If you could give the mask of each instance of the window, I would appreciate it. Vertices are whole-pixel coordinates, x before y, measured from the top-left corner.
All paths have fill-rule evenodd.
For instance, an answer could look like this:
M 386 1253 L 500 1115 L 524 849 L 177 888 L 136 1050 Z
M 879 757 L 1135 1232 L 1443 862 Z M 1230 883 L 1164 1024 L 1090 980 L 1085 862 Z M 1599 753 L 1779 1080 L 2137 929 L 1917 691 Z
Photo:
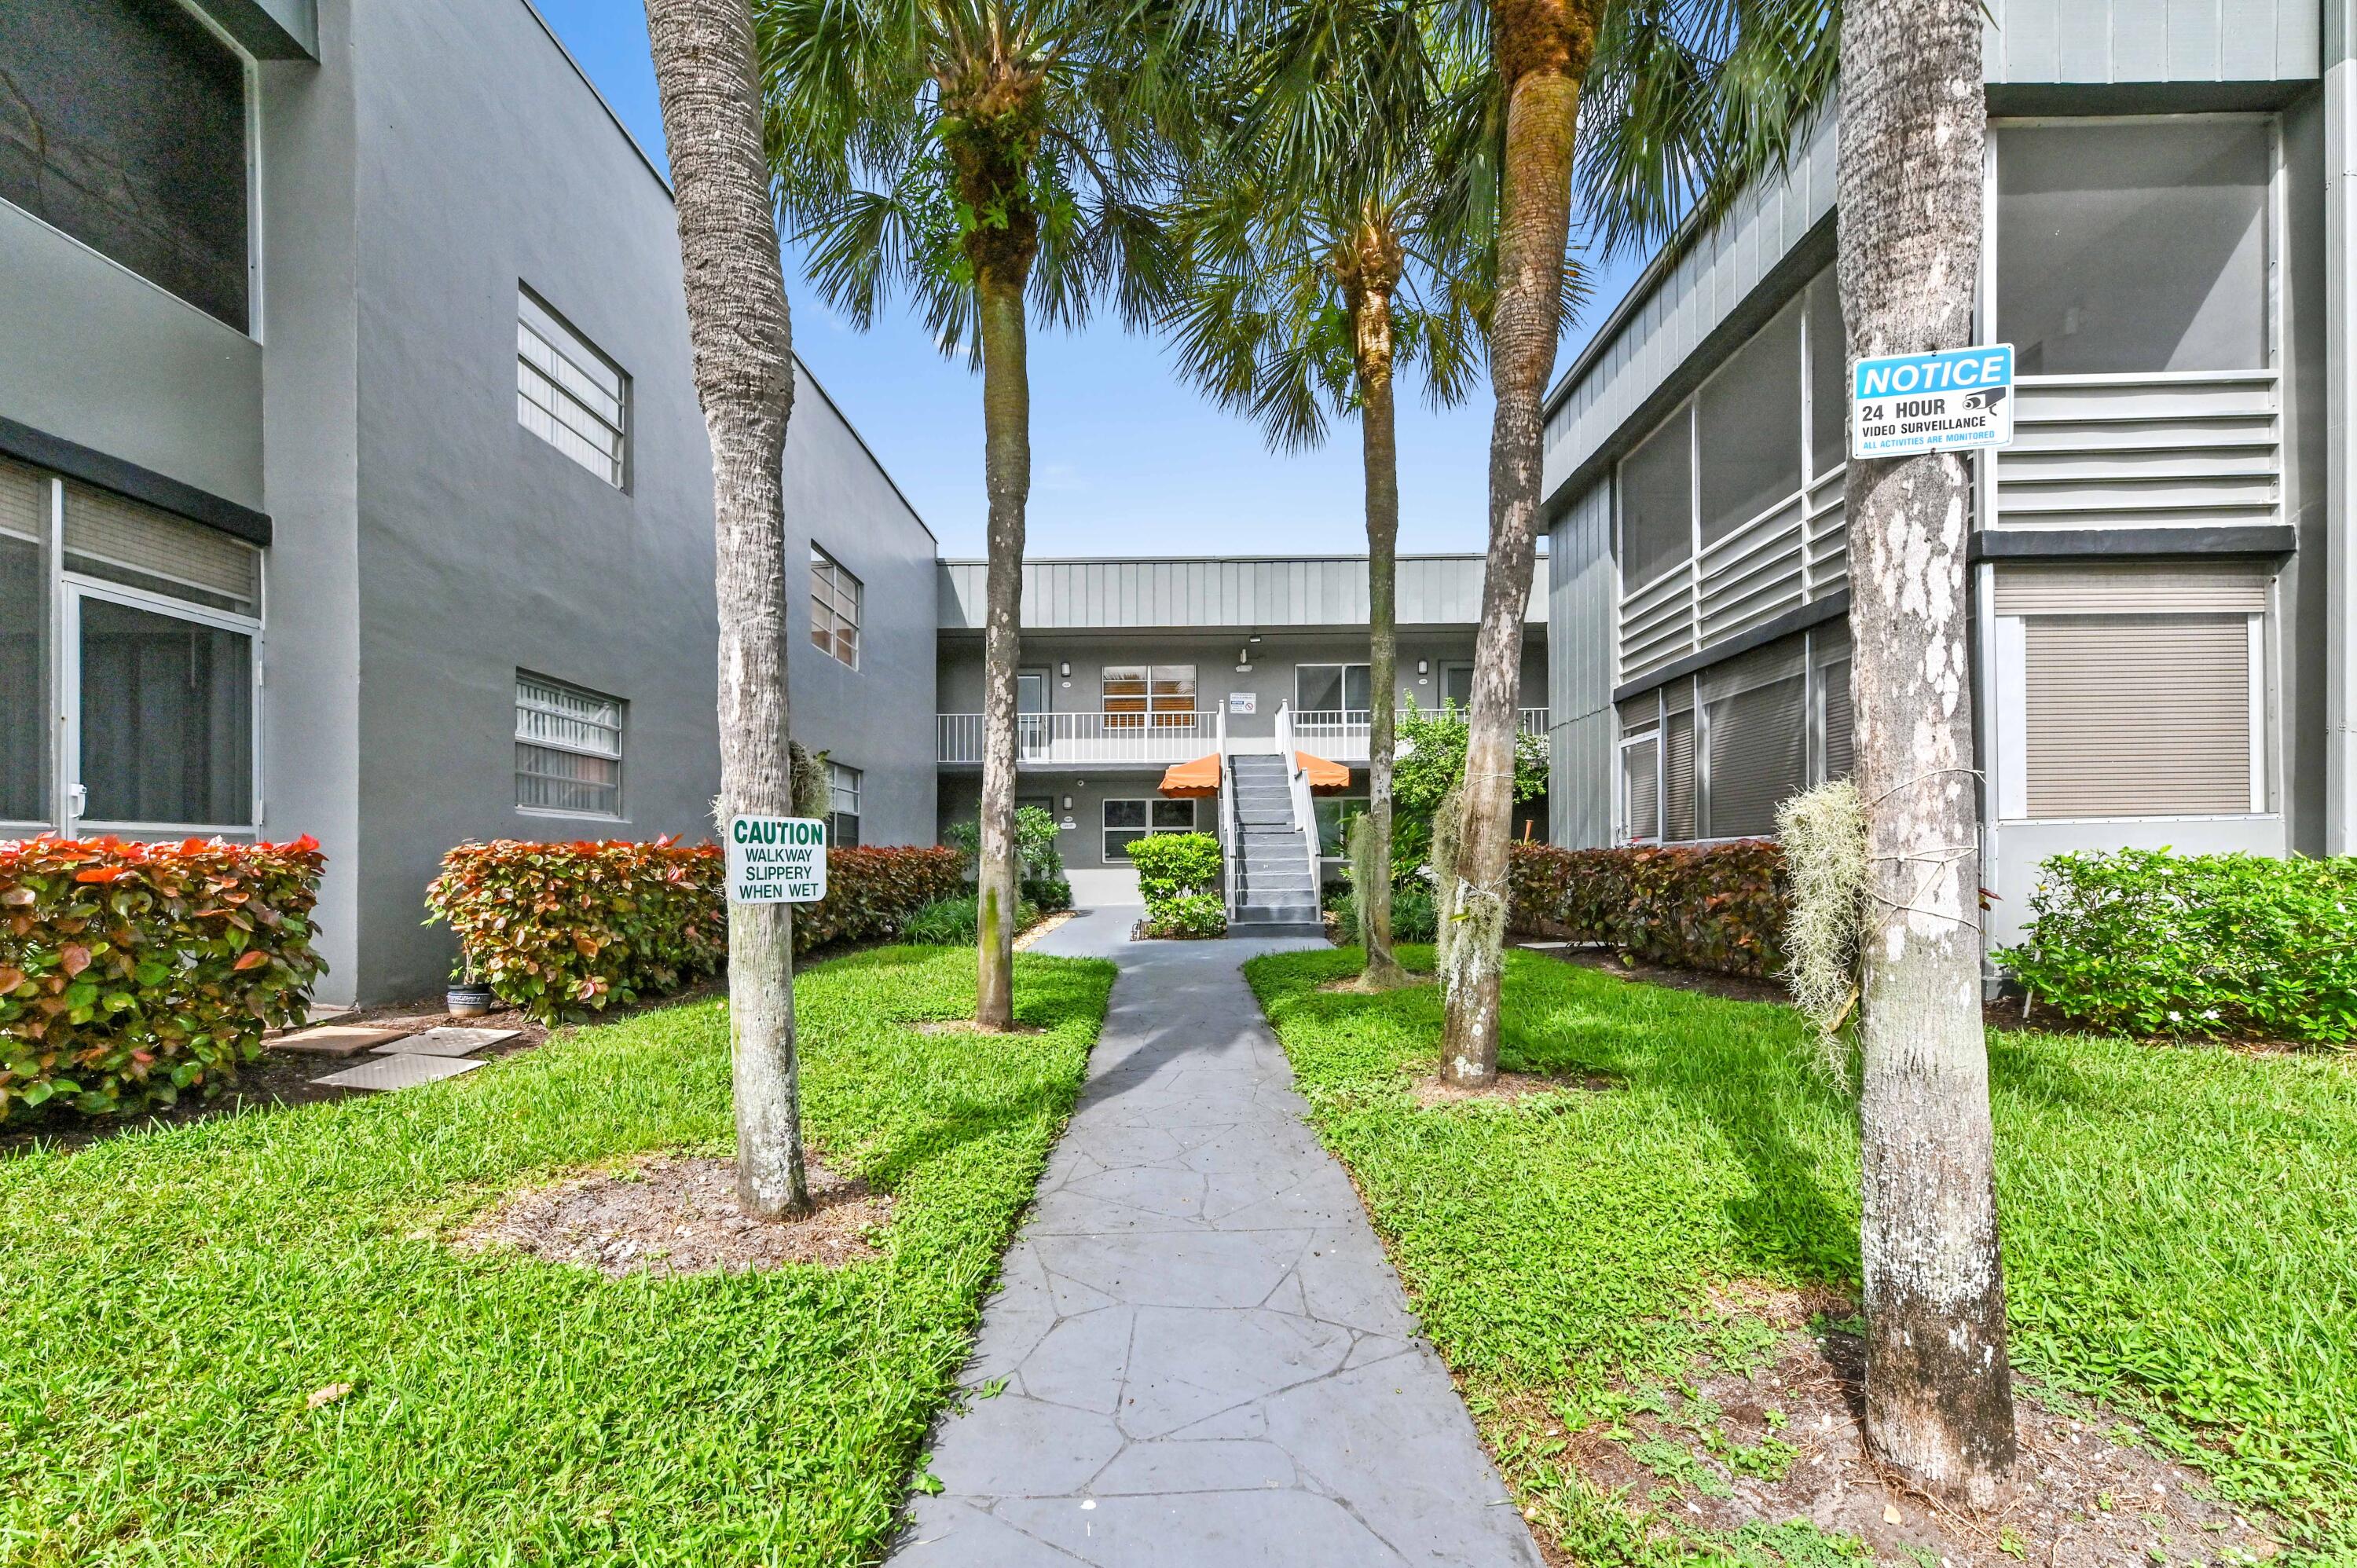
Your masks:
M 1622 739 L 1620 754 L 1620 820 L 1624 842 L 1647 843 L 1661 838 L 1662 735 L 1658 695 L 1649 694 L 1620 704 Z
M 516 680 L 516 804 L 522 811 L 568 815 L 618 818 L 621 815 L 621 778 L 623 749 L 623 704 L 618 700 L 519 671 Z
M 1107 729 L 1181 726 L 1194 723 L 1197 689 L 1195 665 L 1114 666 L 1104 666 L 1101 676 L 1103 708 Z
M 1364 795 L 1313 797 L 1313 810 L 1319 834 L 1321 856 L 1339 856 L 1348 854 L 1347 841 L 1350 824 L 1353 819 L 1367 814 L 1370 800 Z
M 1701 837 L 1718 839 L 1774 834 L 1776 805 L 1806 787 L 1806 734 L 1802 647 L 1796 639 L 1729 660 L 1697 678 L 1705 719 Z
M 1696 765 L 1695 730 L 1691 682 L 1681 682 L 1666 690 L 1663 727 L 1663 839 L 1671 842 L 1690 841 L 1697 836 L 1699 791 Z
M 622 371 L 584 338 L 561 321 L 530 292 L 520 288 L 518 298 L 518 413 L 521 424 L 618 489 L 626 484 L 628 386 Z
M 2040 819 L 2250 813 L 2266 808 L 2264 630 L 2268 580 L 2261 570 L 2141 564 L 2133 566 L 2000 571 L 1996 595 L 2000 817 Z
M 1693 507 L 1690 408 L 1684 408 L 1641 443 L 1621 466 L 1620 492 L 1624 593 L 1647 585 L 1693 553 Z
M 859 668 L 859 633 L 863 590 L 860 581 L 813 542 L 810 557 L 812 593 L 811 635 L 813 645 L 852 670 Z
M 828 766 L 830 805 L 827 820 L 828 843 L 831 847 L 857 847 L 861 843 L 861 800 L 864 776 L 862 770 L 830 759 Z
M 163 611 L 85 594 L 78 601 L 81 770 L 84 820 L 102 823 L 239 826 L 253 821 L 253 639 L 246 633 Z
M 1297 666 L 1296 710 L 1297 714 L 1364 713 L 1372 709 L 1370 664 L 1305 664 Z
M 1806 294 L 1808 359 L 1810 474 L 1813 481 L 1828 476 L 1846 462 L 1846 410 L 1849 382 L 1846 333 L 1835 272 L 1829 268 L 1812 281 Z
M 2013 342 L 2021 375 L 2264 370 L 2267 363 L 2266 217 L 2273 154 L 2269 122 L 2250 116 L 2182 116 L 2147 120 L 2007 125 L 1996 128 L 1997 340 Z
M 1445 662 L 1440 666 L 1441 703 L 1444 707 L 1452 704 L 1459 708 L 1470 710 L 1474 667 L 1470 662 Z
M 1816 669 L 1815 685 L 1820 747 L 1817 778 L 1824 782 L 1849 777 L 1855 772 L 1855 733 L 1851 680 L 1852 667 L 1847 628 L 1829 626 L 1811 632 L 1812 654 Z
M 242 331 L 250 324 L 245 70 L 239 58 L 177 0 L 43 0 L 43 4 L 0 5 L 0 70 L 9 88 L 0 98 L 0 196 L 137 274 Z
M 1702 542 L 1706 546 L 1730 536 L 1753 519 L 1801 489 L 1803 433 L 1799 417 L 1802 305 L 1796 300 L 1750 338 L 1705 384 L 1696 400 L 1697 485 Z
M 0 462 L 0 823 L 47 825 L 50 758 L 48 714 L 48 587 L 47 564 L 50 529 L 51 481 L 31 470 Z M 17 835 L 0 829 L 0 837 Z
M 1102 805 L 1103 857 L 1108 863 L 1127 858 L 1129 843 L 1152 833 L 1189 832 L 1196 830 L 1195 800 L 1158 799 L 1105 800 Z

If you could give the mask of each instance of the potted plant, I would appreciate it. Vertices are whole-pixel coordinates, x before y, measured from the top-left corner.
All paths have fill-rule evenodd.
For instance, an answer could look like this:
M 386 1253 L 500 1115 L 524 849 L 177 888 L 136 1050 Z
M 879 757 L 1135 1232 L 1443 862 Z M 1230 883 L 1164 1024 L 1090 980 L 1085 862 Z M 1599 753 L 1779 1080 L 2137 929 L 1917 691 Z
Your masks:
M 491 987 L 477 979 L 470 956 L 462 947 L 460 957 L 452 969 L 449 984 L 446 991 L 446 1007 L 450 1016 L 464 1018 L 483 1016 L 491 1010 L 494 1001 Z

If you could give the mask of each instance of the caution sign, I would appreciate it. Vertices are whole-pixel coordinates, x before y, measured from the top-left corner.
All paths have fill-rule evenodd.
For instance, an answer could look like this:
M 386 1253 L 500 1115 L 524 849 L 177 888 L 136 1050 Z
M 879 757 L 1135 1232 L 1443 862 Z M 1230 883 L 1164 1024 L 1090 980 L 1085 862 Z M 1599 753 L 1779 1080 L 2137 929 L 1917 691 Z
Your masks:
M 740 904 L 805 903 L 822 900 L 826 893 L 826 827 L 823 820 L 738 815 L 730 817 L 724 832 L 728 902 Z
M 2009 343 L 1930 353 L 1860 360 L 1854 365 L 1850 420 L 1852 458 L 1887 457 L 1934 451 L 2009 446 L 2013 438 L 2014 349 Z

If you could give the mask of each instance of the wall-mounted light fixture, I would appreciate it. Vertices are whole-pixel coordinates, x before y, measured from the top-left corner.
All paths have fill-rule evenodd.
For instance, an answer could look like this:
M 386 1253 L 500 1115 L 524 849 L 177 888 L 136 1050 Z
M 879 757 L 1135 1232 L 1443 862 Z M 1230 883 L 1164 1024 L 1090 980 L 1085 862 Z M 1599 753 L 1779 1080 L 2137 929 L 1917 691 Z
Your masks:
M 1417 665 L 1417 672 L 1420 677 L 1428 673 L 1428 660 L 1419 660 Z
M 1074 800 L 1071 795 L 1068 794 L 1062 797 L 1062 809 L 1068 811 L 1072 811 L 1074 804 Z
M 1071 675 L 1071 667 L 1069 661 L 1062 661 L 1060 665 L 1060 677 L 1068 678 Z

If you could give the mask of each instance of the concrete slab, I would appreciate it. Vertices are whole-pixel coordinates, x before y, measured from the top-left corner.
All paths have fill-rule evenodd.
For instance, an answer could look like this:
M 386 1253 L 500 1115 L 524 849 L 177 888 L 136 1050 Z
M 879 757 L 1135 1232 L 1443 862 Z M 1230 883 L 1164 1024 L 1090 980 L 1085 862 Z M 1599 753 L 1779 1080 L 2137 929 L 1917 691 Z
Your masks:
M 520 1036 L 520 1030 L 437 1026 L 393 1043 L 371 1047 L 378 1052 L 459 1058 Z
M 962 1382 L 970 1391 L 1004 1377 L 1006 1391 L 945 1418 L 932 1435 L 932 1469 L 945 1491 L 915 1499 L 893 1565 L 1086 1563 L 1095 1568 L 1379 1568 L 1383 1564 L 1540 1568 L 1541 1560 L 1438 1358 L 1415 1334 L 1399 1286 L 1346 1177 L 1307 1127 L 1287 1063 L 1237 970 L 1245 958 L 1304 942 L 1129 942 L 1136 908 L 1097 908 L 1044 937 L 1034 951 L 1113 958 L 1122 970 L 1081 1102 L 1040 1182 L 1029 1223 L 1011 1250 Z
M 371 1028 L 345 1024 L 310 1027 L 281 1036 L 268 1042 L 269 1048 L 345 1058 L 366 1049 L 377 1048 L 405 1038 L 411 1031 L 396 1028 Z
M 395 1054 L 379 1057 L 362 1064 L 312 1080 L 317 1085 L 376 1091 L 392 1091 L 467 1073 L 485 1065 L 478 1060 Z

